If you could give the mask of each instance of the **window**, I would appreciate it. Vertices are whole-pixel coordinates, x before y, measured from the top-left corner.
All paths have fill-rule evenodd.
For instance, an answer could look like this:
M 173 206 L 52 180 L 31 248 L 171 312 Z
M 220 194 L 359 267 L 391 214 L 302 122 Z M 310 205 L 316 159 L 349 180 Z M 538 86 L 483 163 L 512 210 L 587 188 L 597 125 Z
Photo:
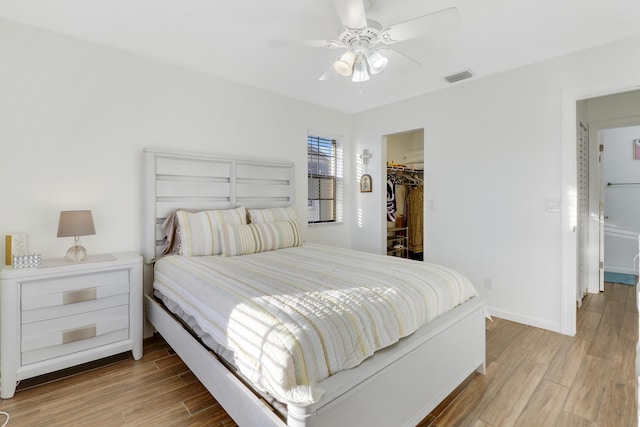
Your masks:
M 339 196 L 341 193 L 341 152 L 337 139 L 308 135 L 307 140 L 308 166 L 308 203 L 307 218 L 309 224 L 334 223 L 339 222 L 340 210 Z

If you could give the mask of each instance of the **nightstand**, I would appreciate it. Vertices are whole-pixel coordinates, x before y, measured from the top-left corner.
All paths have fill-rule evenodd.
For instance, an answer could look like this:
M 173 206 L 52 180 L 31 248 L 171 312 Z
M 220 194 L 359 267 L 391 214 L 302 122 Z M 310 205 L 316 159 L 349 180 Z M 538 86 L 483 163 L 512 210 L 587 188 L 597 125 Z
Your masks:
M 142 358 L 143 303 L 142 298 L 142 257 L 133 253 L 93 256 L 82 262 L 72 263 L 59 260 L 44 260 L 41 267 L 25 269 L 3 268 L 0 273 L 0 398 L 4 399 L 14 397 L 17 381 L 131 350 L 135 360 Z

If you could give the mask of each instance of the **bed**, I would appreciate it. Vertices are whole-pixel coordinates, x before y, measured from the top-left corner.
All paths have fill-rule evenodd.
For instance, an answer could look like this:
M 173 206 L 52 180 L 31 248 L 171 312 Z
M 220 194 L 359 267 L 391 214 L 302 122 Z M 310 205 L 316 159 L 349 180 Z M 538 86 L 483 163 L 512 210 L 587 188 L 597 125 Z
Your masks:
M 225 355 L 217 346 L 227 350 L 228 342 L 216 335 L 215 320 L 209 330 L 197 314 L 205 308 L 180 308 L 181 293 L 169 284 L 187 284 L 197 295 L 203 295 L 207 288 L 197 291 L 188 279 L 174 274 L 179 264 L 187 263 L 192 276 L 233 278 L 253 289 L 258 277 L 279 291 L 269 291 L 280 296 L 279 286 L 289 279 L 280 272 L 265 274 L 263 270 L 249 278 L 236 279 L 245 271 L 277 265 L 302 265 L 319 254 L 328 257 L 335 253 L 332 265 L 350 257 L 357 263 L 374 262 L 370 267 L 361 266 L 361 270 L 380 268 L 387 262 L 415 262 L 339 249 L 328 251 L 325 247 L 304 243 L 280 221 L 263 225 L 225 225 L 221 236 L 223 255 L 192 257 L 169 256 L 158 262 L 155 282 L 153 262 L 164 249 L 162 223 L 178 209 L 193 212 L 208 210 L 232 211 L 240 207 L 259 212 L 294 206 L 293 163 L 288 163 L 144 150 L 143 254 L 145 259 L 145 313 L 149 324 L 147 331 L 157 330 L 240 426 L 415 425 L 475 370 L 484 373 L 485 355 L 485 305 L 468 287 L 456 288 L 462 302 L 451 302 L 452 310 L 442 308 L 425 310 L 411 306 L 413 297 L 394 301 L 390 306 L 407 305 L 418 322 L 406 320 L 400 323 L 416 323 L 416 328 L 389 333 L 389 337 L 380 340 L 380 333 L 373 334 L 383 347 L 375 352 L 368 348 L 360 355 L 337 369 L 324 359 L 319 366 L 330 366 L 326 372 L 311 376 L 311 386 L 302 394 L 287 389 L 271 388 L 264 393 L 265 386 L 242 369 L 242 358 Z M 274 224 L 286 228 L 277 232 L 286 238 L 264 241 L 268 250 L 246 249 L 236 233 L 266 229 L 269 236 L 275 235 Z M 323 275 L 318 287 L 337 281 L 337 277 L 321 273 L 316 265 L 317 274 L 289 271 L 288 275 Z M 231 301 L 229 312 L 237 312 L 243 301 L 254 301 L 250 294 L 245 300 Z M 454 274 L 433 265 L 435 277 Z M 307 356 L 314 353 L 313 339 L 309 339 Z M 315 329 L 315 320 L 298 329 Z M 241 269 L 229 274 L 226 269 L 232 264 Z M 230 280 L 223 280 L 218 286 L 229 286 Z M 243 340 L 243 332 L 230 341 Z M 381 278 L 384 270 L 379 270 L 373 275 Z M 215 274 L 203 274 L 203 270 L 213 270 Z M 366 295 L 360 299 L 380 299 Z M 287 310 L 277 305 L 275 312 Z M 224 293 L 213 293 L 221 300 Z M 383 316 L 382 325 L 390 324 Z M 350 355 L 354 353 L 352 348 L 344 353 Z M 322 369 L 308 367 L 309 372 Z M 227 321 L 221 329 L 229 329 Z

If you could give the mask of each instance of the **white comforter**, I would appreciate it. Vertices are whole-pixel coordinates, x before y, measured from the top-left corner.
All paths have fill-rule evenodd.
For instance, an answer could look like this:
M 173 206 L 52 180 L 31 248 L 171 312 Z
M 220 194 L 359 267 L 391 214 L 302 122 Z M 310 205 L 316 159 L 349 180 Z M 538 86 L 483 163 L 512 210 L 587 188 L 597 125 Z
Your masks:
M 323 392 L 314 385 L 336 372 L 356 366 L 375 351 L 394 343 L 428 322 L 476 295 L 476 291 L 468 279 L 453 270 L 437 265 L 305 243 L 305 246 L 228 258 L 217 256 L 191 258 L 176 256 L 164 257 L 156 263 L 154 287 L 181 306 L 184 312 L 194 317 L 201 329 L 226 348 L 233 351 L 237 368 L 256 387 L 271 394 L 284 403 L 309 404 L 318 400 Z

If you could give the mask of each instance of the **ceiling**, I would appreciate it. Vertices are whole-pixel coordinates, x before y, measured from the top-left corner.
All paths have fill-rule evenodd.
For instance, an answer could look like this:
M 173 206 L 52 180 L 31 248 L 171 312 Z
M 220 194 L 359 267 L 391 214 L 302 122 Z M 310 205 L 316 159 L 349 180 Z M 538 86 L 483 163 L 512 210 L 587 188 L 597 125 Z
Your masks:
M 442 77 L 469 69 L 477 78 L 640 34 L 640 0 L 367 0 L 366 16 L 388 26 L 453 6 L 459 10 L 460 26 L 427 36 L 394 44 L 394 49 L 419 61 L 420 67 L 408 68 L 398 61 L 392 61 L 386 69 L 366 82 L 354 83 L 349 78 L 337 76 L 325 81 L 317 80 L 343 51 L 320 48 L 268 47 L 268 39 L 336 39 L 342 30 L 333 0 L 0 0 L 0 18 L 112 46 L 145 56 L 340 111 L 354 113 L 434 91 L 450 85 Z

